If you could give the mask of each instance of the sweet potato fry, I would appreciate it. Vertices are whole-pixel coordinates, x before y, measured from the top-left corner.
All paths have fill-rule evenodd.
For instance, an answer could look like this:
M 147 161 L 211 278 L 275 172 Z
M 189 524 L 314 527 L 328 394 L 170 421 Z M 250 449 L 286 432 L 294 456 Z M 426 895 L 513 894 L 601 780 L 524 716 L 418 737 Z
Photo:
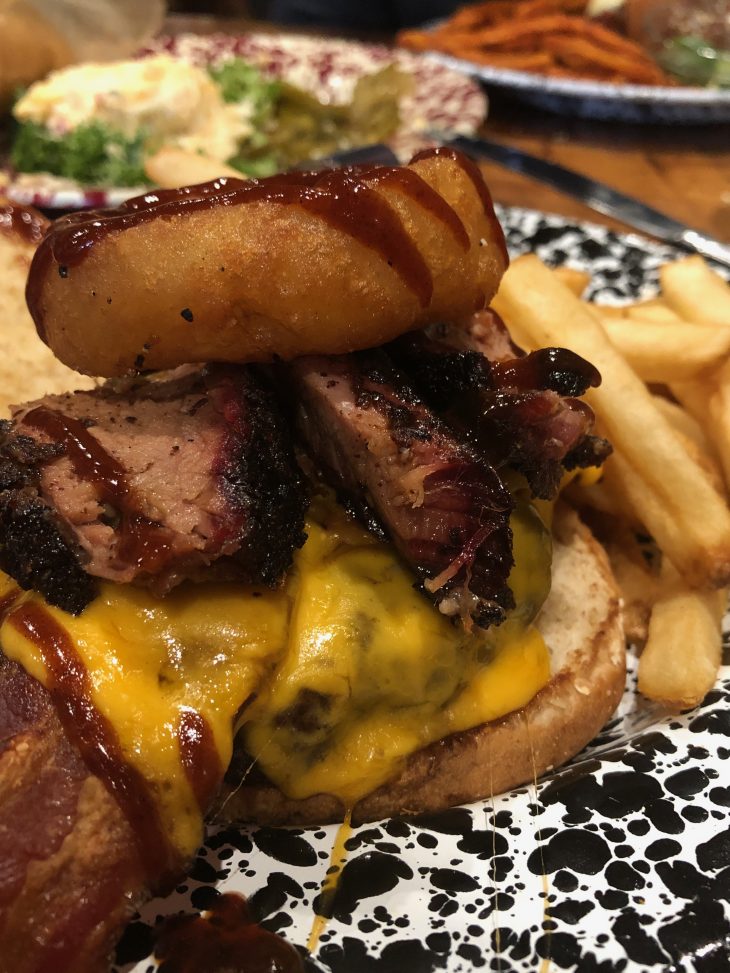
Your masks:
M 585 0 L 493 0 L 460 8 L 447 20 L 432 31 L 407 31 L 399 35 L 399 43 L 415 50 L 436 50 L 479 64 L 535 71 L 550 77 L 582 77 L 613 82 L 629 82 L 647 84 L 672 84 L 671 80 L 637 43 L 584 16 L 587 4 Z M 524 59 L 508 60 L 508 55 L 514 56 L 519 52 Z
M 579 71 L 596 67 L 614 72 L 627 82 L 652 85 L 666 83 L 661 71 L 644 57 L 640 57 L 638 50 L 632 55 L 603 47 L 597 42 L 588 37 L 560 35 L 544 36 L 543 42 L 547 50 L 555 54 L 558 60 L 564 64 Z

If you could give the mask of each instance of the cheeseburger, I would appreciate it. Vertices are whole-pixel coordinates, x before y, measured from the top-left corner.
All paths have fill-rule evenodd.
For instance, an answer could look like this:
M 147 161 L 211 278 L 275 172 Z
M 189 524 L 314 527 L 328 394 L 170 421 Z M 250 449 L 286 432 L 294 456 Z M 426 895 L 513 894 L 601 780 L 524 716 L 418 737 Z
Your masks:
M 488 306 L 507 264 L 506 245 L 481 173 L 469 159 L 449 149 L 423 151 L 407 167 L 364 167 L 212 183 L 135 198 L 116 210 L 65 217 L 49 227 L 33 259 L 26 296 L 40 336 L 65 366 L 104 379 L 96 387 L 15 405 L 3 426 L 0 456 L 0 740 L 0 771 L 16 796 L 0 805 L 0 840 L 8 867 L 0 875 L 0 954 L 14 971 L 103 971 L 126 917 L 146 895 L 175 883 L 200 843 L 206 813 L 228 821 L 282 823 L 362 820 L 442 808 L 517 786 L 577 753 L 612 714 L 624 686 L 624 656 L 616 590 L 603 551 L 573 513 L 556 499 L 566 480 L 600 466 L 611 446 L 592 434 L 592 413 L 579 396 L 601 379 L 591 364 L 560 347 L 523 354 Z

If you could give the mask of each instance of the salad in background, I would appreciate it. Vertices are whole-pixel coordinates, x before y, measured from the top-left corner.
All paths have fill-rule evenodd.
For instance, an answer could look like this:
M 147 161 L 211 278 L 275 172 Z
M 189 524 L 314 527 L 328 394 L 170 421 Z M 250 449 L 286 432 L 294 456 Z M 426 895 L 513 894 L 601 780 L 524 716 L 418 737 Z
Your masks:
M 162 149 L 173 149 L 252 176 L 265 176 L 299 162 L 324 156 L 338 150 L 387 139 L 400 126 L 399 101 L 410 89 L 411 78 L 393 63 L 358 79 L 349 103 L 328 104 L 284 80 L 268 78 L 253 64 L 239 57 L 203 68 L 163 53 L 146 58 L 105 64 L 83 64 L 57 71 L 27 88 L 12 109 L 17 126 L 9 157 L 15 170 L 22 173 L 48 173 L 88 186 L 140 186 L 156 182 L 150 162 Z

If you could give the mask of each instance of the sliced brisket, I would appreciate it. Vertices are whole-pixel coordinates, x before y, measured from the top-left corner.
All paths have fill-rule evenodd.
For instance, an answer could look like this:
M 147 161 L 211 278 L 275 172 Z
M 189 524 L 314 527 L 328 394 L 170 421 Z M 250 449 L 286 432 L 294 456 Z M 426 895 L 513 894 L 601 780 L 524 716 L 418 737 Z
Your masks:
M 161 595 L 186 578 L 233 577 L 249 583 L 275 584 L 289 565 L 294 548 L 302 544 L 306 494 L 285 429 L 268 388 L 252 370 L 227 366 L 182 369 L 122 386 L 108 385 L 97 390 L 50 397 L 15 410 L 13 428 L 6 428 L 0 451 L 0 532 L 0 565 L 23 586 L 36 588 L 53 604 L 78 613 L 94 594 L 91 577 L 145 584 Z
M 547 500 L 556 496 L 564 470 L 599 463 L 611 452 L 608 443 L 591 435 L 594 414 L 588 405 L 576 398 L 601 382 L 597 370 L 578 355 L 564 348 L 547 348 L 525 355 L 512 343 L 502 321 L 493 311 L 478 312 L 465 326 L 437 325 L 427 332 L 407 335 L 390 344 L 388 351 L 413 382 L 418 392 L 451 426 L 470 439 L 495 467 L 511 466 L 524 474 L 534 495 Z
M 288 367 L 298 410 L 299 432 L 316 462 L 367 522 L 378 521 L 403 557 L 410 563 L 425 589 L 443 613 L 472 619 L 482 626 L 500 622 L 515 602 L 506 581 L 513 563 L 509 515 L 514 502 L 493 468 L 447 430 L 413 393 L 382 352 L 376 351 L 347 356 L 300 359 Z

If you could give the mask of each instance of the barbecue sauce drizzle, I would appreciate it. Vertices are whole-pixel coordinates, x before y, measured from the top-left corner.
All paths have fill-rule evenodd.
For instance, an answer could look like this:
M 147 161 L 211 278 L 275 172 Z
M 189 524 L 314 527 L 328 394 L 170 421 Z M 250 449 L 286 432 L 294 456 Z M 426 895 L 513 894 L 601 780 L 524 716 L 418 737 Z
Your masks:
M 65 732 L 76 743 L 90 771 L 102 780 L 116 800 L 128 820 L 138 846 L 140 859 L 152 887 L 158 889 L 170 887 L 182 864 L 180 857 L 170 843 L 147 783 L 139 771 L 126 761 L 113 726 L 94 705 L 88 672 L 73 643 L 65 631 L 42 605 L 27 601 L 14 609 L 8 622 L 38 648 L 50 677 L 48 689 Z
M 40 405 L 23 417 L 26 424 L 47 435 L 51 440 L 62 445 L 77 475 L 95 485 L 102 499 L 120 514 L 117 551 L 121 559 L 135 563 L 139 567 L 153 573 L 161 567 L 170 552 L 170 544 L 164 528 L 157 525 L 139 511 L 124 469 L 79 420 Z
M 73 643 L 65 631 L 41 605 L 22 605 L 13 614 L 11 623 L 39 648 L 52 681 L 50 690 L 66 732 L 75 740 L 90 770 L 102 779 L 117 800 L 130 823 L 139 844 L 141 858 L 155 887 L 168 884 L 180 862 L 162 827 L 154 799 L 143 776 L 126 761 L 113 726 L 94 706 L 87 671 Z M 169 544 L 160 528 L 139 512 L 124 469 L 79 420 L 42 406 L 30 410 L 23 421 L 62 445 L 78 476 L 94 484 L 103 500 L 120 513 L 118 552 L 122 558 L 132 560 L 140 567 L 154 571 L 169 552 Z M 222 778 L 223 772 L 210 726 L 202 715 L 193 710 L 182 710 L 177 732 L 181 763 L 201 810 L 206 809 Z
M 303 973 L 304 967 L 299 953 L 281 937 L 263 928 L 253 920 L 247 901 L 236 893 L 226 893 L 217 897 L 210 906 L 206 917 L 199 915 L 181 915 L 168 918 L 157 935 L 155 957 L 159 962 L 158 973 Z
M 219 206 L 234 206 L 261 201 L 299 206 L 377 253 L 390 265 L 424 308 L 429 304 L 433 293 L 433 279 L 428 265 L 392 204 L 370 186 L 389 184 L 418 203 L 446 226 L 462 248 L 469 249 L 469 236 L 454 209 L 414 171 L 400 167 L 363 165 L 315 172 L 289 172 L 261 180 L 225 178 L 189 187 L 154 191 L 131 199 L 115 209 L 72 214 L 56 221 L 36 252 L 31 268 L 26 293 L 27 302 L 41 338 L 45 340 L 41 294 L 44 279 L 54 261 L 65 274 L 84 259 L 93 246 L 109 234 L 160 218 L 166 219 Z M 506 263 L 507 255 L 503 232 L 494 212 L 489 191 L 476 164 L 454 149 L 438 148 L 421 151 L 413 158 L 413 162 L 444 155 L 456 161 L 474 185 Z
M 191 788 L 202 811 L 207 810 L 223 778 L 224 772 L 210 725 L 202 715 L 194 710 L 186 708 L 182 711 L 176 732 L 180 753 L 180 758 Z
M 500 250 L 505 266 L 509 263 L 509 257 L 503 230 L 494 210 L 493 201 L 488 187 L 477 164 L 470 158 L 452 147 L 446 146 L 439 146 L 422 150 L 412 157 L 411 163 L 425 160 L 434 157 L 448 157 L 458 164 L 471 181 L 482 203 L 484 213 L 492 228 L 494 241 Z
M 40 214 L 27 207 L 9 202 L 5 202 L 0 205 L 0 230 L 18 234 L 28 243 L 35 245 L 39 243 L 48 224 L 47 220 Z

